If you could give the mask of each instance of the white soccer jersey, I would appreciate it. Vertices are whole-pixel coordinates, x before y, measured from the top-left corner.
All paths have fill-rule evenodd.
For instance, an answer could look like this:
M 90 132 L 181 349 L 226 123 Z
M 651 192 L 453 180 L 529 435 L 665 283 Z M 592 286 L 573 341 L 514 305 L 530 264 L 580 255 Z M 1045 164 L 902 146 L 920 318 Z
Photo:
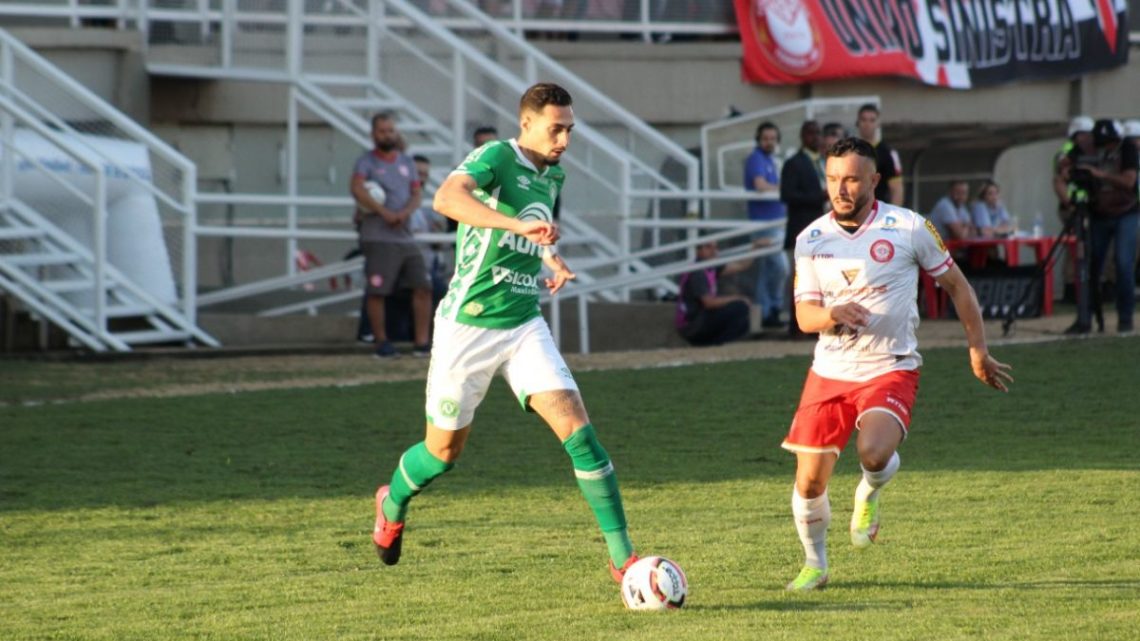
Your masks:
M 857 328 L 840 325 L 821 333 L 815 350 L 812 370 L 826 378 L 849 381 L 864 381 L 891 371 L 917 369 L 921 364 L 915 332 L 920 320 L 916 300 L 919 268 L 934 276 L 942 275 L 954 264 L 932 223 L 913 211 L 875 200 L 867 220 L 853 233 L 844 230 L 830 214 L 818 218 L 796 238 L 794 301 L 820 301 L 825 308 L 854 301 L 871 311 L 868 325 Z

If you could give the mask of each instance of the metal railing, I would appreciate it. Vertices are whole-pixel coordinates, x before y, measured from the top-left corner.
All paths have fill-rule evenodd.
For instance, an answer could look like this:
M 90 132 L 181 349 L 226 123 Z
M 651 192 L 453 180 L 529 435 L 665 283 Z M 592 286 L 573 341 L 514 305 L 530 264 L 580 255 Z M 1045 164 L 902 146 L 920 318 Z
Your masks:
M 605 290 L 624 290 L 655 289 L 660 279 L 670 279 L 681 274 L 742 260 L 748 260 L 784 252 L 781 245 L 747 248 L 744 242 L 757 232 L 784 227 L 786 221 L 780 220 L 762 222 L 742 221 L 683 220 L 668 221 L 634 220 L 623 221 L 626 235 L 634 229 L 677 230 L 683 234 L 683 239 L 638 251 L 638 257 L 650 259 L 656 256 L 669 256 L 683 251 L 685 258 L 668 262 L 643 273 L 620 274 L 588 284 L 570 284 L 553 297 L 548 295 L 543 296 L 543 302 L 549 303 L 551 330 L 557 344 L 561 345 L 562 321 L 559 301 L 575 300 L 577 305 L 579 352 L 589 354 L 589 307 L 592 295 Z M 737 248 L 723 252 L 715 259 L 694 262 L 696 245 L 711 242 L 734 242 L 738 244 Z
M 0 167 L 0 198 L 7 221 L 32 226 L 38 232 L 4 248 L 4 260 L 11 269 L 6 280 L 31 310 L 60 325 L 81 343 L 92 348 L 128 349 L 129 343 L 193 337 L 205 344 L 217 344 L 195 327 L 197 280 L 195 217 L 196 170 L 193 164 L 166 144 L 0 28 L 0 116 L 3 120 L 3 161 Z M 167 278 L 139 284 L 137 266 L 123 267 L 124 253 L 109 254 L 108 247 L 118 248 L 124 234 L 137 234 L 136 229 L 123 229 L 138 221 L 149 233 L 151 265 L 158 271 L 169 270 Z M 145 317 L 152 330 L 113 333 L 108 323 L 112 315 Z M 134 214 L 146 220 L 127 221 Z M 62 273 L 75 280 L 54 278 Z
M 666 42 L 678 37 L 734 37 L 737 32 L 733 0 L 705 0 L 701 2 L 675 2 L 668 0 L 566 0 L 558 3 L 529 0 L 476 0 L 471 3 L 501 24 L 516 32 L 542 37 L 550 34 L 632 37 L 648 42 Z M 173 1 L 157 2 L 144 13 L 140 11 L 139 0 L 108 0 L 90 2 L 79 0 L 0 0 L 0 15 L 10 19 L 48 21 L 74 28 L 90 24 L 130 29 L 141 21 L 164 19 L 163 10 L 178 4 Z M 449 29 L 478 29 L 470 19 L 453 11 L 443 2 L 436 0 L 415 0 L 416 6 Z M 196 10 L 200 16 L 199 24 L 203 32 L 213 31 L 211 14 L 215 11 L 219 0 L 189 0 L 180 4 Z M 283 11 L 284 1 L 262 3 L 266 11 Z M 314 8 L 323 9 L 327 2 L 313 2 Z

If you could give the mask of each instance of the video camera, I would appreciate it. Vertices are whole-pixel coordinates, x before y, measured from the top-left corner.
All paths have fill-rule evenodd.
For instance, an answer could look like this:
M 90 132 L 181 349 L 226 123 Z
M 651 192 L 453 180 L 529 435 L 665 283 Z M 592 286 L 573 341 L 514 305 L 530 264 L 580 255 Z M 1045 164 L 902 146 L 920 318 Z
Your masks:
M 1098 166 L 1100 160 L 1097 155 L 1081 155 L 1071 157 L 1071 167 L 1069 170 L 1069 181 L 1090 196 L 1097 193 L 1100 185 L 1099 181 L 1085 166 Z

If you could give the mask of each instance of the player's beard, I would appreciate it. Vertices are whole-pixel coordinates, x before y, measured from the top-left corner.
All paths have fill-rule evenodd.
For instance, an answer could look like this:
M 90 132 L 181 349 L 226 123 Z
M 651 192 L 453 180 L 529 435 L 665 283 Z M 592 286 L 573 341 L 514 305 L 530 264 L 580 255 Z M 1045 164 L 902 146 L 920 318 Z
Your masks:
M 835 219 L 840 222 L 851 222 L 856 220 L 860 213 L 864 211 L 870 203 L 874 194 L 863 194 L 857 199 L 853 201 L 854 205 L 849 212 L 843 213 L 839 210 L 837 201 L 833 199 L 832 203 Z M 838 201 L 846 203 L 850 201 Z

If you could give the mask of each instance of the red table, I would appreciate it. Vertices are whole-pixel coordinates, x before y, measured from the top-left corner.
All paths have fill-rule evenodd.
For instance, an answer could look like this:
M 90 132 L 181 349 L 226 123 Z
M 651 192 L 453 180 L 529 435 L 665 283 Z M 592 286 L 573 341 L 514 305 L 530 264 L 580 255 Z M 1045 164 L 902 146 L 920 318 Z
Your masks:
M 946 241 L 947 249 L 953 254 L 959 255 L 964 253 L 969 267 L 973 269 L 983 269 L 991 250 L 996 247 L 1003 248 L 1006 262 L 1011 267 L 1019 266 L 1021 247 L 1027 247 L 1033 249 L 1035 264 L 1042 264 L 1057 240 L 1051 236 L 1034 237 L 1024 236 L 1016 236 L 1005 238 L 983 238 Z M 941 318 L 946 309 L 946 293 L 939 288 L 933 278 L 922 272 L 924 300 L 929 318 Z M 1051 315 L 1053 306 L 1053 263 L 1046 265 L 1043 275 L 1042 300 L 1042 315 Z M 1076 245 L 1075 238 L 1068 236 L 1062 239 L 1071 257 L 1075 260 Z

